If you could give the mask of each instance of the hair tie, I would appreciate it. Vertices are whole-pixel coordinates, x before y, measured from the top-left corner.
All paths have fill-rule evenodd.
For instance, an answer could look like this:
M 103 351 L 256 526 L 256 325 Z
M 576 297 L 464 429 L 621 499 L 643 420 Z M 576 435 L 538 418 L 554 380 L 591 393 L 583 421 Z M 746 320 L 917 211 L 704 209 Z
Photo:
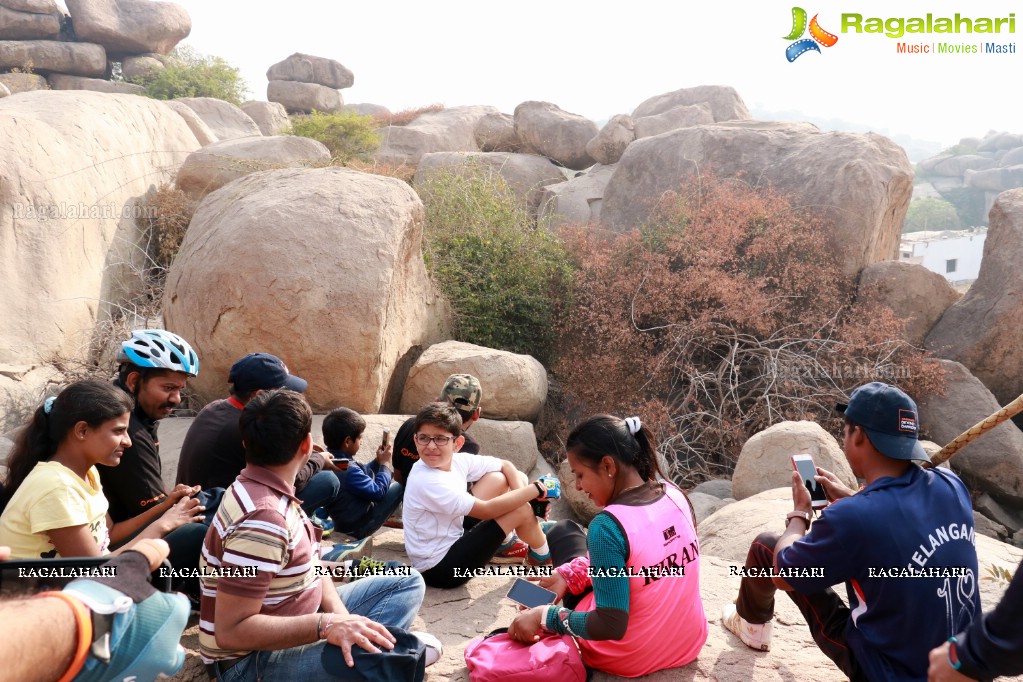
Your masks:
M 47 415 L 51 414 L 56 397 L 55 396 L 51 396 L 44 401 L 43 408 L 44 413 Z
M 642 425 L 641 421 L 639 417 L 633 416 L 634 417 L 629 417 L 624 420 L 631 435 L 636 435 L 641 429 Z

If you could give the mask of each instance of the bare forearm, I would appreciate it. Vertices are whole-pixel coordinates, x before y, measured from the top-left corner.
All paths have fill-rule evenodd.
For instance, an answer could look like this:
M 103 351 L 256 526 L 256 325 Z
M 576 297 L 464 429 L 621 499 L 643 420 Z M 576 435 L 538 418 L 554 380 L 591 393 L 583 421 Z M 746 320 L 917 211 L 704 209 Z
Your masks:
M 348 614 L 348 612 L 338 594 L 330 576 L 322 576 L 322 587 L 321 610 L 328 613 Z
M 0 658 L 3 662 L 4 678 L 24 682 L 51 682 L 60 678 L 71 664 L 78 635 L 74 617 L 68 605 L 55 598 L 40 598 L 36 599 L 0 602 L 0 623 L 10 624 L 0 639 Z
M 515 467 L 511 462 L 504 460 L 502 462 L 501 471 L 507 480 L 510 490 L 516 490 L 522 488 L 525 484 L 523 478 Z
M 225 627 L 218 623 L 216 637 L 218 645 L 228 649 L 251 650 L 272 650 L 292 648 L 317 641 L 317 627 L 321 614 L 311 614 L 299 616 L 273 616 L 261 614 L 254 614 L 231 626 Z
M 473 517 L 485 520 L 497 518 L 525 504 L 539 496 L 539 492 L 536 486 L 532 484 L 507 492 L 487 501 L 480 500 L 476 502 L 471 513 Z
M 778 556 L 782 550 L 790 546 L 803 537 L 807 529 L 805 520 L 796 517 L 790 519 L 783 534 L 779 539 L 775 547 L 774 554 L 774 569 L 777 574 L 779 568 L 778 563 Z M 782 578 L 773 578 L 775 586 L 784 591 L 792 591 L 795 589 Z
M 162 538 L 164 534 L 153 522 L 157 519 L 172 506 L 169 498 L 165 498 L 163 502 L 130 519 L 114 524 L 110 529 L 111 544 L 116 544 L 144 529 L 139 537 L 150 537 L 156 539 Z

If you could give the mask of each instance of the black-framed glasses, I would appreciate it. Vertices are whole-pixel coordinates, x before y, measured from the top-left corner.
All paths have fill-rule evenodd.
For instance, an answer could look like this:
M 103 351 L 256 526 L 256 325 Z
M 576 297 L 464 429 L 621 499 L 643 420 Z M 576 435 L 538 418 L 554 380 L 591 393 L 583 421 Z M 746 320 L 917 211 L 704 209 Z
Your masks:
M 430 436 L 423 434 L 416 434 L 414 439 L 418 446 L 426 447 L 431 443 L 435 443 L 438 447 L 442 447 L 446 445 L 454 439 L 454 437 L 449 435 L 437 436 Z

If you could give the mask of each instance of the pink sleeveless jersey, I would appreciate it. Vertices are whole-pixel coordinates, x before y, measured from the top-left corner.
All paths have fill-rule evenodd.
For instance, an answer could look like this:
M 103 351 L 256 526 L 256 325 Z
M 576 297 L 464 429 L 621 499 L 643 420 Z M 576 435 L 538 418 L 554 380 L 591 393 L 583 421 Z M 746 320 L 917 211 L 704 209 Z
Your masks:
M 664 484 L 666 495 L 654 503 L 638 506 L 610 505 L 603 511 L 612 515 L 626 532 L 630 553 L 627 564 L 629 577 L 617 578 L 630 580 L 629 622 L 622 640 L 579 640 L 585 665 L 620 676 L 636 677 L 660 670 L 684 665 L 695 659 L 707 639 L 708 626 L 699 592 L 699 553 L 698 540 L 688 503 L 683 494 L 670 484 Z M 595 597 L 591 592 L 578 605 L 577 610 L 588 611 L 595 609 Z

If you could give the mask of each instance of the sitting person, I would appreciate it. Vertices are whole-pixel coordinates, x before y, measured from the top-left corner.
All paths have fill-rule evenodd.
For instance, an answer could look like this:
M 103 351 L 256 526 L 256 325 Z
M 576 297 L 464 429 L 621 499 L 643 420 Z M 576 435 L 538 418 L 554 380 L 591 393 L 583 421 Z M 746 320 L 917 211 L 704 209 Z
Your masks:
M 368 464 L 361 464 L 353 459 L 360 449 L 362 436 L 367 422 L 356 412 L 346 408 L 338 408 L 331 411 L 324 419 L 322 426 L 324 442 L 328 453 L 334 457 L 332 463 L 340 483 L 340 493 L 328 510 L 337 530 L 359 539 L 372 535 L 392 513 L 401 501 L 402 486 L 393 480 L 387 465 L 391 462 L 391 447 L 382 445 L 377 449 L 374 461 Z
M 302 396 L 287 389 L 263 391 L 246 404 L 239 423 L 246 449 L 247 465 L 226 492 L 206 538 L 201 565 L 204 569 L 199 636 L 201 655 L 213 680 L 352 679 L 331 659 L 343 656 L 345 666 L 354 666 L 353 646 L 375 653 L 393 648 L 400 637 L 407 643 L 419 638 L 439 656 L 439 642 L 427 634 L 403 632 L 414 620 L 425 593 L 422 577 L 414 571 L 402 576 L 370 576 L 335 588 L 328 575 L 321 575 L 318 554 L 321 534 L 302 510 L 294 492 L 294 479 L 312 452 L 312 412 Z M 365 672 L 369 679 L 381 679 Z
M 448 588 L 464 584 L 471 576 L 471 571 L 490 562 L 499 548 L 516 532 L 528 545 L 527 562 L 533 565 L 549 564 L 551 559 L 546 538 L 529 502 L 535 499 L 548 497 L 548 488 L 539 481 L 529 484 L 510 462 L 491 457 L 459 452 L 463 442 L 461 419 L 453 406 L 445 403 L 432 403 L 421 410 L 415 418 L 415 436 L 420 458 L 414 465 L 407 481 L 403 505 L 403 520 L 406 550 L 412 563 L 430 586 Z M 464 515 L 483 520 L 467 531 L 463 528 Z M 466 482 L 473 482 L 472 494 L 466 491 Z
M 86 380 L 70 384 L 55 398 L 48 398 L 19 433 L 9 458 L 9 473 L 0 507 L 0 545 L 10 546 L 14 558 L 92 557 L 119 553 L 134 546 L 143 538 L 165 538 L 170 546 L 170 558 L 174 568 L 197 568 L 199 551 L 206 528 L 201 522 L 202 506 L 189 496 L 199 491 L 181 486 L 139 515 L 117 523 L 111 520 L 96 465 L 117 466 L 125 449 L 132 445 L 128 433 L 132 399 L 123 390 L 105 382 Z M 127 543 L 111 552 L 111 547 L 123 542 Z
M 590 522 L 588 534 L 575 522 L 561 521 L 548 534 L 556 571 L 538 582 L 555 593 L 565 606 L 539 606 L 518 614 L 509 628 L 508 635 L 524 644 L 537 641 L 540 629 L 576 636 L 585 666 L 619 676 L 636 677 L 687 664 L 695 659 L 707 639 L 708 627 L 699 591 L 699 548 L 693 511 L 686 496 L 677 487 L 656 478 L 659 473 L 652 436 L 636 416 L 625 420 L 603 414 L 588 419 L 573 430 L 565 444 L 576 487 L 604 509 Z

